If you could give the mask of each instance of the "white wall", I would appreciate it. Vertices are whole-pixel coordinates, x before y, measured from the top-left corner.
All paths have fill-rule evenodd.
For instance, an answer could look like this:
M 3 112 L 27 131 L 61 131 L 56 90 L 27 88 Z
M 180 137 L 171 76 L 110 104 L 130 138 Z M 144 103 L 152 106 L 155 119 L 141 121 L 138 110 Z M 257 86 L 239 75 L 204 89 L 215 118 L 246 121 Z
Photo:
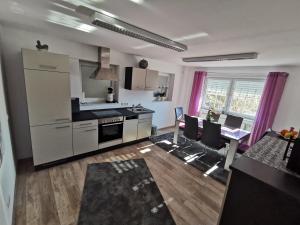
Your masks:
M 288 128 L 293 126 L 297 129 L 300 129 L 300 118 L 299 114 L 300 110 L 300 104 L 298 104 L 299 89 L 300 83 L 300 66 L 282 66 L 280 67 L 236 67 L 202 68 L 197 68 L 189 69 L 189 73 L 192 74 L 197 70 L 203 70 L 208 72 L 208 76 L 236 77 L 255 78 L 266 78 L 269 72 L 277 71 L 284 72 L 288 72 L 289 76 L 285 87 L 283 95 L 280 102 L 273 126 L 273 129 L 279 131 L 284 128 Z M 190 83 L 190 89 L 192 84 Z
M 18 159 L 31 157 L 32 155 L 29 132 L 28 117 L 26 102 L 23 69 L 22 71 L 21 48 L 29 48 L 34 49 L 36 40 L 40 40 L 49 45 L 49 51 L 52 52 L 66 54 L 71 57 L 71 95 L 81 97 L 81 81 L 78 62 L 79 59 L 94 61 L 98 59 L 96 47 L 62 39 L 52 36 L 35 33 L 4 26 L 3 29 L 4 31 L 2 36 L 4 45 L 4 59 L 7 70 L 7 80 L 9 95 L 9 105 L 13 118 L 13 134 L 15 138 L 16 155 Z M 125 72 L 124 66 L 136 66 L 141 57 L 122 53 L 112 49 L 111 52 L 111 64 L 120 65 L 120 84 L 119 101 L 130 105 L 140 103 L 145 106 L 156 111 L 154 115 L 153 123 L 160 128 L 174 125 L 174 106 L 181 105 L 187 101 L 185 97 L 187 92 L 183 85 L 186 81 L 183 75 L 181 66 L 152 59 L 147 59 L 149 62 L 149 68 L 162 72 L 175 74 L 174 96 L 172 102 L 153 102 L 152 92 L 148 91 L 131 91 L 123 89 Z M 114 106 L 118 108 L 121 104 L 117 105 L 109 105 L 108 107 Z
M 2 140 L 3 162 L 0 168 L 0 225 L 8 225 L 12 224 L 13 207 L 14 199 L 15 182 L 16 176 L 16 171 L 14 162 L 13 151 L 10 134 L 10 130 L 8 120 L 9 119 L 6 104 L 4 89 L 3 81 L 3 77 L 1 69 L 1 44 L 0 47 L 0 107 L 0 123 L 2 134 Z M 2 33 L 2 29 L 0 24 L 0 34 Z

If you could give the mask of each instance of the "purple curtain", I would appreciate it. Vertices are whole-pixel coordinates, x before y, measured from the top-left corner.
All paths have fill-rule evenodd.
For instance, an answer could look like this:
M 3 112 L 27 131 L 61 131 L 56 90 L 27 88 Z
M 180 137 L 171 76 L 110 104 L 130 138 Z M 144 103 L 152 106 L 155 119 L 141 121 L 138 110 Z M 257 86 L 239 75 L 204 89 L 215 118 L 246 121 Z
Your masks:
M 194 75 L 193 85 L 190 99 L 188 113 L 191 116 L 198 116 L 199 114 L 200 102 L 201 94 L 204 82 L 207 75 L 207 72 L 203 71 L 196 71 Z
M 275 117 L 279 104 L 284 88 L 288 75 L 288 73 L 282 72 L 270 72 L 267 78 L 263 93 L 261 99 L 257 113 L 255 122 L 253 127 L 251 136 L 250 145 L 252 145 L 258 141 L 267 129 L 272 128 Z

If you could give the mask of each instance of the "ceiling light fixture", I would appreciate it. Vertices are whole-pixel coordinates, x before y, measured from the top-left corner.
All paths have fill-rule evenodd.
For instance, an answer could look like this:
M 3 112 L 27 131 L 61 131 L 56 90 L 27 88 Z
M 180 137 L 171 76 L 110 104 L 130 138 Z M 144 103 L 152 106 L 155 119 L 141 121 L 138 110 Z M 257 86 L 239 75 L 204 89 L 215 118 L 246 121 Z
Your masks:
M 107 14 L 100 12 L 95 11 L 91 17 L 91 19 L 93 24 L 106 29 L 125 35 L 138 39 L 151 43 L 156 45 L 174 50 L 180 52 L 187 50 L 187 46 L 181 43 L 175 41 L 154 33 L 130 24 L 126 22 L 122 21 Z M 80 6 L 75 10 L 80 13 L 87 10 L 85 6 Z
M 193 57 L 183 58 L 182 60 L 185 62 L 204 62 L 217 61 L 236 60 L 242 60 L 253 59 L 257 59 L 258 55 L 258 53 L 254 52 L 250 52 L 248 53 L 239 53 L 235 54 L 219 55 L 209 56 L 197 57 Z

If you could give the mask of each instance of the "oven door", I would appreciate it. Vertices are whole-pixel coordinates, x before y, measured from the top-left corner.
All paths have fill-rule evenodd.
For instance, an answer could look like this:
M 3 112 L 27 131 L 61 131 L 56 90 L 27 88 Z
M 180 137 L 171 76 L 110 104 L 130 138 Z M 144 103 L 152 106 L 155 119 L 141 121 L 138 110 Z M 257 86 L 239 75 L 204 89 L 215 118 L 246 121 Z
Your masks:
M 119 123 L 100 124 L 98 125 L 99 131 L 99 139 L 98 137 L 99 143 L 101 143 L 118 139 L 122 139 L 123 133 L 123 122 L 119 122 Z

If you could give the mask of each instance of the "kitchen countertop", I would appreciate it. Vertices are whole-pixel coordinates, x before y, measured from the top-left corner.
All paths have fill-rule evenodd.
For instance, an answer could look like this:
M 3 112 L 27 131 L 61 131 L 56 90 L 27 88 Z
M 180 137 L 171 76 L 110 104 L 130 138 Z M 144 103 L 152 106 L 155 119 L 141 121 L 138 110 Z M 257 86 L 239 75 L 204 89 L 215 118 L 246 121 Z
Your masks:
M 72 116 L 72 121 L 75 122 L 79 121 L 92 120 L 97 119 L 111 117 L 109 116 L 101 117 L 97 116 L 91 112 L 99 111 L 102 111 L 115 110 L 122 114 L 122 116 L 135 116 L 141 114 L 145 114 L 154 113 L 155 111 L 149 109 L 145 109 L 148 111 L 138 112 L 133 112 L 129 110 L 127 110 L 127 106 L 126 108 L 115 108 L 111 109 L 93 110 L 81 111 L 78 113 L 73 113 Z

